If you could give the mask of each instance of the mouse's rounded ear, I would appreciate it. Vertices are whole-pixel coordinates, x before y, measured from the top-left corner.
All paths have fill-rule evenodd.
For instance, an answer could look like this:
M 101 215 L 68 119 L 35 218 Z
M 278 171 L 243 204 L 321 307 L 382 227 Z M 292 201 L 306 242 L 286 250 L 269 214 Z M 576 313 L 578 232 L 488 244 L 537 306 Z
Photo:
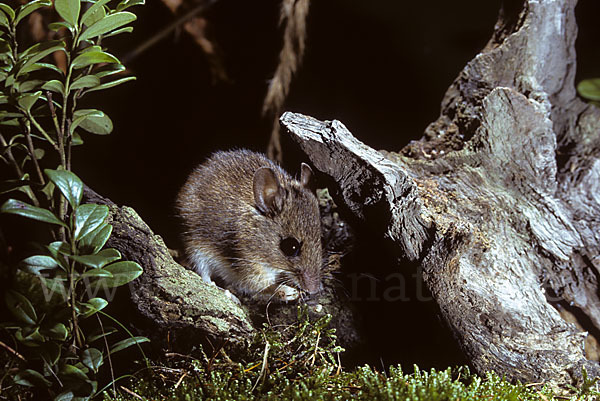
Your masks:
M 300 182 L 303 187 L 312 191 L 315 192 L 315 188 L 314 175 L 313 171 L 309 165 L 305 163 L 301 163 L 301 173 Z
M 261 167 L 254 173 L 253 182 L 253 191 L 256 205 L 260 212 L 266 215 L 271 216 L 279 214 L 283 207 L 285 192 L 280 183 L 274 171 L 268 167 Z

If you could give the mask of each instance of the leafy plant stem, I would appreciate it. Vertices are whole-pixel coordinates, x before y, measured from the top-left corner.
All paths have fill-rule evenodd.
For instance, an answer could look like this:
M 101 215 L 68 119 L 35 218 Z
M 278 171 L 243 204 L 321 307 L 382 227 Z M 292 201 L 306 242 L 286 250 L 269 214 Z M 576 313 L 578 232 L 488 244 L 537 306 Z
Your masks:
M 48 103 L 48 105 L 54 125 L 55 129 L 56 129 L 57 133 L 60 132 L 60 129 L 57 116 L 55 107 L 53 102 L 52 93 L 51 91 L 46 91 L 46 96 Z
M 63 100 L 62 115 L 62 119 L 60 127 L 60 131 L 63 136 L 66 134 L 68 143 L 70 148 L 71 133 L 70 129 L 66 132 L 65 129 L 68 129 L 67 124 L 67 113 L 69 101 L 69 93 L 71 90 L 71 78 L 73 74 L 73 66 L 70 62 L 74 59 L 71 56 L 71 52 L 67 52 L 67 75 L 65 79 L 64 86 L 65 90 Z M 71 51 L 74 51 L 76 46 L 79 42 L 79 30 L 77 29 L 73 38 L 72 47 Z M 64 167 L 68 170 L 70 170 L 70 160 L 65 160 Z M 73 98 L 73 108 L 71 116 L 75 110 L 75 98 Z
M 68 134 L 67 138 L 67 142 L 66 167 L 67 170 L 71 171 L 71 157 L 72 151 L 71 153 L 72 145 L 72 136 Z M 70 120 L 67 120 L 67 131 L 71 132 L 70 131 L 70 127 L 71 123 Z
M 16 32 L 16 28 L 13 21 L 10 23 L 9 32 L 9 36 L 11 41 L 12 55 L 14 63 L 16 63 L 18 59 L 18 45 Z
M 70 265 L 69 280 L 70 289 L 69 294 L 69 300 L 71 308 L 72 314 L 74 337 L 74 345 L 79 349 L 83 348 L 83 343 L 79 329 L 75 296 L 76 298 L 75 289 L 75 269 L 76 263 L 72 260 Z M 75 242 L 72 234 L 71 239 L 72 248 L 76 247 L 74 246 Z
M 1 132 L 0 135 L 0 144 L 7 148 L 6 153 L 8 157 L 10 162 L 15 170 L 18 179 L 23 179 L 24 173 L 20 167 L 18 163 L 14 157 L 10 148 L 8 148 L 8 144 L 5 139 Z M 24 189 L 29 197 L 32 201 L 36 207 L 39 207 L 40 205 L 39 201 L 34 193 L 28 185 Z
M 62 222 L 63 221 L 66 214 L 66 207 L 67 205 L 65 199 L 62 195 L 58 194 L 58 206 L 59 218 Z M 61 226 L 62 227 L 58 227 L 58 236 L 57 236 L 61 241 L 65 241 L 66 237 L 66 233 L 65 228 Z M 55 202 L 56 197 L 51 200 L 52 202 L 53 206 L 57 204 Z
M 56 143 L 47 133 L 40 125 L 30 113 L 27 113 L 27 117 L 28 119 L 33 125 L 58 152 L 58 148 Z
M 27 144 L 28 151 L 35 168 L 38 178 L 39 182 L 42 186 L 46 184 L 40 167 L 37 159 L 35 155 L 35 150 L 31 136 L 31 129 L 30 125 L 26 121 L 24 125 L 25 131 L 25 136 Z
M 52 99 L 52 95 L 50 91 L 46 91 L 46 95 L 48 100 L 48 106 L 50 110 L 52 119 L 57 133 L 58 146 L 57 150 L 60 156 L 61 164 L 67 170 L 66 163 L 65 149 L 64 138 L 64 133 L 59 126 L 55 108 Z
M 69 91 L 70 81 L 72 70 L 70 65 L 68 67 L 68 73 L 64 83 L 65 89 L 65 95 L 63 99 L 62 112 L 62 116 L 60 130 L 59 129 L 60 135 L 64 135 L 66 126 L 67 112 L 68 100 L 69 94 L 68 96 Z M 68 63 L 70 64 L 70 59 Z
M 1 132 L 0 134 L 0 144 L 6 148 L 6 153 L 8 157 L 10 162 L 15 170 L 16 175 L 20 179 L 22 178 L 24 174 L 15 158 L 4 137 Z
M 60 153 L 62 167 L 69 171 L 70 171 L 70 139 L 71 137 L 67 123 L 67 119 L 68 101 L 73 67 L 71 63 L 72 59 L 70 52 L 67 52 L 67 70 L 68 72 L 64 84 L 64 90 L 62 110 L 62 117 L 60 127 L 57 131 L 57 135 L 59 139 L 60 145 L 58 152 Z M 66 214 L 66 203 L 63 197 L 61 197 L 59 207 L 59 219 L 63 220 Z M 65 147 L 64 143 L 65 133 L 67 138 L 68 146 L 68 150 L 65 154 Z M 77 32 L 72 43 L 77 43 L 79 35 Z

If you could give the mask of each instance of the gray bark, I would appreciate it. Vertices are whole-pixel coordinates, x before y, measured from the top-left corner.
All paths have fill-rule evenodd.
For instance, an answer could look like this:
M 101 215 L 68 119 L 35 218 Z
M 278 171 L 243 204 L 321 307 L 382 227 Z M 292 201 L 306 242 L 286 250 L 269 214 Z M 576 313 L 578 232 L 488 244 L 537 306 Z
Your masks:
M 600 111 L 578 99 L 574 88 L 576 23 L 574 16 L 575 0 L 540 1 L 526 0 L 517 8 L 503 8 L 490 43 L 466 66 L 444 96 L 440 118 L 429 126 L 423 138 L 408 145 L 398 153 L 377 151 L 355 139 L 340 121 L 322 122 L 300 114 L 285 113 L 280 120 L 319 171 L 331 177 L 338 184 L 339 198 L 354 214 L 371 224 L 372 229 L 394 241 L 408 259 L 421 263 L 425 282 L 470 362 L 480 373 L 491 369 L 512 379 L 533 382 L 546 381 L 564 385 L 580 377 L 582 366 L 592 375 L 600 374 L 599 363 L 587 359 L 584 344 L 586 333 L 562 318 L 557 308 L 568 304 L 591 321 L 593 331 L 600 328 L 600 300 L 598 294 L 600 255 Z M 382 209 L 388 219 L 369 220 L 370 216 L 380 215 Z
M 135 261 L 143 267 L 145 273 L 128 285 L 133 308 L 141 319 L 130 319 L 129 322 L 135 321 L 142 332 L 150 337 L 157 346 L 161 346 L 168 341 L 170 346 L 183 345 L 190 348 L 199 344 L 207 338 L 218 346 L 226 340 L 235 347 L 241 349 L 249 343 L 255 330 L 247 313 L 230 299 L 223 295 L 223 291 L 206 283 L 195 273 L 186 269 L 174 261 L 161 237 L 154 234 L 134 210 L 126 206 L 120 207 L 86 188 L 85 195 L 86 201 L 109 205 L 110 211 L 110 223 L 113 227 L 113 232 L 107 246 L 118 249 L 126 260 Z
M 126 307 L 120 304 L 121 317 L 142 334 L 150 338 L 155 349 L 170 349 L 182 352 L 193 352 L 201 344 L 211 344 L 215 350 L 226 344 L 229 351 L 245 354 L 257 331 L 267 319 L 276 328 L 297 322 L 297 303 L 273 304 L 256 303 L 250 298 L 241 298 L 242 306 L 233 301 L 218 287 L 205 283 L 199 275 L 187 269 L 175 261 L 160 236 L 155 234 L 131 207 L 119 206 L 86 187 L 84 195 L 87 202 L 109 205 L 110 223 L 114 229 L 106 246 L 119 250 L 125 260 L 135 261 L 143 267 L 145 273 L 129 284 L 128 293 L 130 305 Z M 331 326 L 337 328 L 338 341 L 344 346 L 351 349 L 363 341 L 357 327 L 357 318 L 350 307 L 348 300 L 327 286 L 325 291 L 316 299 L 311 300 L 308 310 L 311 319 L 316 319 L 326 314 L 332 315 Z M 321 199 L 321 209 L 324 214 L 326 243 L 328 252 L 340 252 L 347 247 L 351 235 L 344 224 L 335 217 L 330 200 Z

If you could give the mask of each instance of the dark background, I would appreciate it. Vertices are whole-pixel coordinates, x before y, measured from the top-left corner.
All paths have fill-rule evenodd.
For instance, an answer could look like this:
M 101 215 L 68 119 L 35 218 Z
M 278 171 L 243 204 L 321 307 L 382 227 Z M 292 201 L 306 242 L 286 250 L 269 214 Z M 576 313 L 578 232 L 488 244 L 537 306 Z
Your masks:
M 74 169 L 84 181 L 98 192 L 118 203 L 134 207 L 146 222 L 173 248 L 178 248 L 178 224 L 174 216 L 173 201 L 190 170 L 215 150 L 241 147 L 264 151 L 270 134 L 270 119 L 263 119 L 260 113 L 268 81 L 276 67 L 282 42 L 282 29 L 278 26 L 280 1 L 220 0 L 204 14 L 211 24 L 212 34 L 221 51 L 231 82 L 213 85 L 208 62 L 200 50 L 185 33 L 170 36 L 127 65 L 138 81 L 87 98 L 91 106 L 103 109 L 113 120 L 116 129 L 109 137 L 85 135 L 86 145 L 74 151 Z M 312 115 L 318 119 L 340 119 L 360 140 L 377 149 L 399 150 L 410 140 L 419 138 L 426 126 L 438 117 L 440 104 L 445 91 L 466 63 L 476 55 L 489 39 L 500 7 L 501 0 L 423 1 L 419 2 L 347 0 L 312 1 L 308 24 L 307 50 L 303 64 L 292 85 L 285 109 Z M 369 341 L 380 346 L 367 358 L 358 357 L 357 362 L 419 364 L 424 368 L 431 366 L 444 367 L 461 361 L 448 334 L 437 320 L 433 304 L 363 302 L 360 306 L 370 331 Z M 600 76 L 598 41 L 600 37 L 598 0 L 580 0 L 577 10 L 580 33 L 578 41 L 578 79 Z M 146 7 L 138 7 L 134 33 L 104 42 L 117 56 L 124 56 L 175 18 L 158 0 L 148 0 Z M 394 254 L 363 270 L 376 271 L 382 277 L 394 270 Z M 373 254 L 386 254 L 385 244 L 380 248 L 362 249 Z M 288 169 L 295 174 L 296 165 Z
M 170 246 L 177 247 L 177 226 L 173 211 L 173 199 L 191 169 L 215 150 L 242 147 L 265 151 L 270 131 L 270 119 L 261 118 L 260 112 L 268 82 L 276 67 L 283 33 L 278 25 L 280 1 L 276 0 L 249 1 L 221 0 L 203 14 L 210 20 L 213 36 L 223 56 L 226 70 L 233 82 L 213 85 L 208 63 L 205 57 L 187 34 L 171 35 L 127 65 L 138 81 L 87 97 L 90 104 L 105 111 L 114 121 L 114 132 L 108 137 L 86 135 L 86 145 L 74 151 L 74 168 L 86 183 L 118 203 L 132 206 Z M 437 118 L 443 94 L 465 64 L 479 52 L 491 35 L 501 0 L 423 1 L 419 2 L 344 0 L 311 1 L 306 55 L 303 64 L 293 83 L 285 109 L 308 114 L 320 119 L 340 119 L 360 140 L 377 149 L 398 150 L 412 139 L 418 139 L 427 125 Z M 576 8 L 580 31 L 578 39 L 578 79 L 600 75 L 599 25 L 600 7 L 598 0 L 581 0 Z M 134 31 L 104 43 L 121 58 L 174 19 L 162 2 L 150 0 L 146 6 L 133 9 L 138 16 Z

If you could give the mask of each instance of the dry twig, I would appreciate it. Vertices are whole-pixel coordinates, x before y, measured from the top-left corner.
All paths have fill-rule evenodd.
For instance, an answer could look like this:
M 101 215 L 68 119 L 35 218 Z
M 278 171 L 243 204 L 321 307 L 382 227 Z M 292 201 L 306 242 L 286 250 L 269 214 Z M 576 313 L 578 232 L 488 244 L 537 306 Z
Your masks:
M 306 21 L 309 9 L 309 0 L 283 0 L 280 17 L 280 23 L 285 23 L 285 29 L 283 39 L 283 45 L 279 57 L 279 63 L 273 78 L 270 83 L 263 105 L 263 115 L 271 115 L 273 119 L 273 125 L 267 153 L 271 159 L 281 161 L 282 153 L 279 131 L 279 116 L 282 111 L 284 102 L 289 92 L 291 81 L 299 66 L 304 55 L 306 36 Z

